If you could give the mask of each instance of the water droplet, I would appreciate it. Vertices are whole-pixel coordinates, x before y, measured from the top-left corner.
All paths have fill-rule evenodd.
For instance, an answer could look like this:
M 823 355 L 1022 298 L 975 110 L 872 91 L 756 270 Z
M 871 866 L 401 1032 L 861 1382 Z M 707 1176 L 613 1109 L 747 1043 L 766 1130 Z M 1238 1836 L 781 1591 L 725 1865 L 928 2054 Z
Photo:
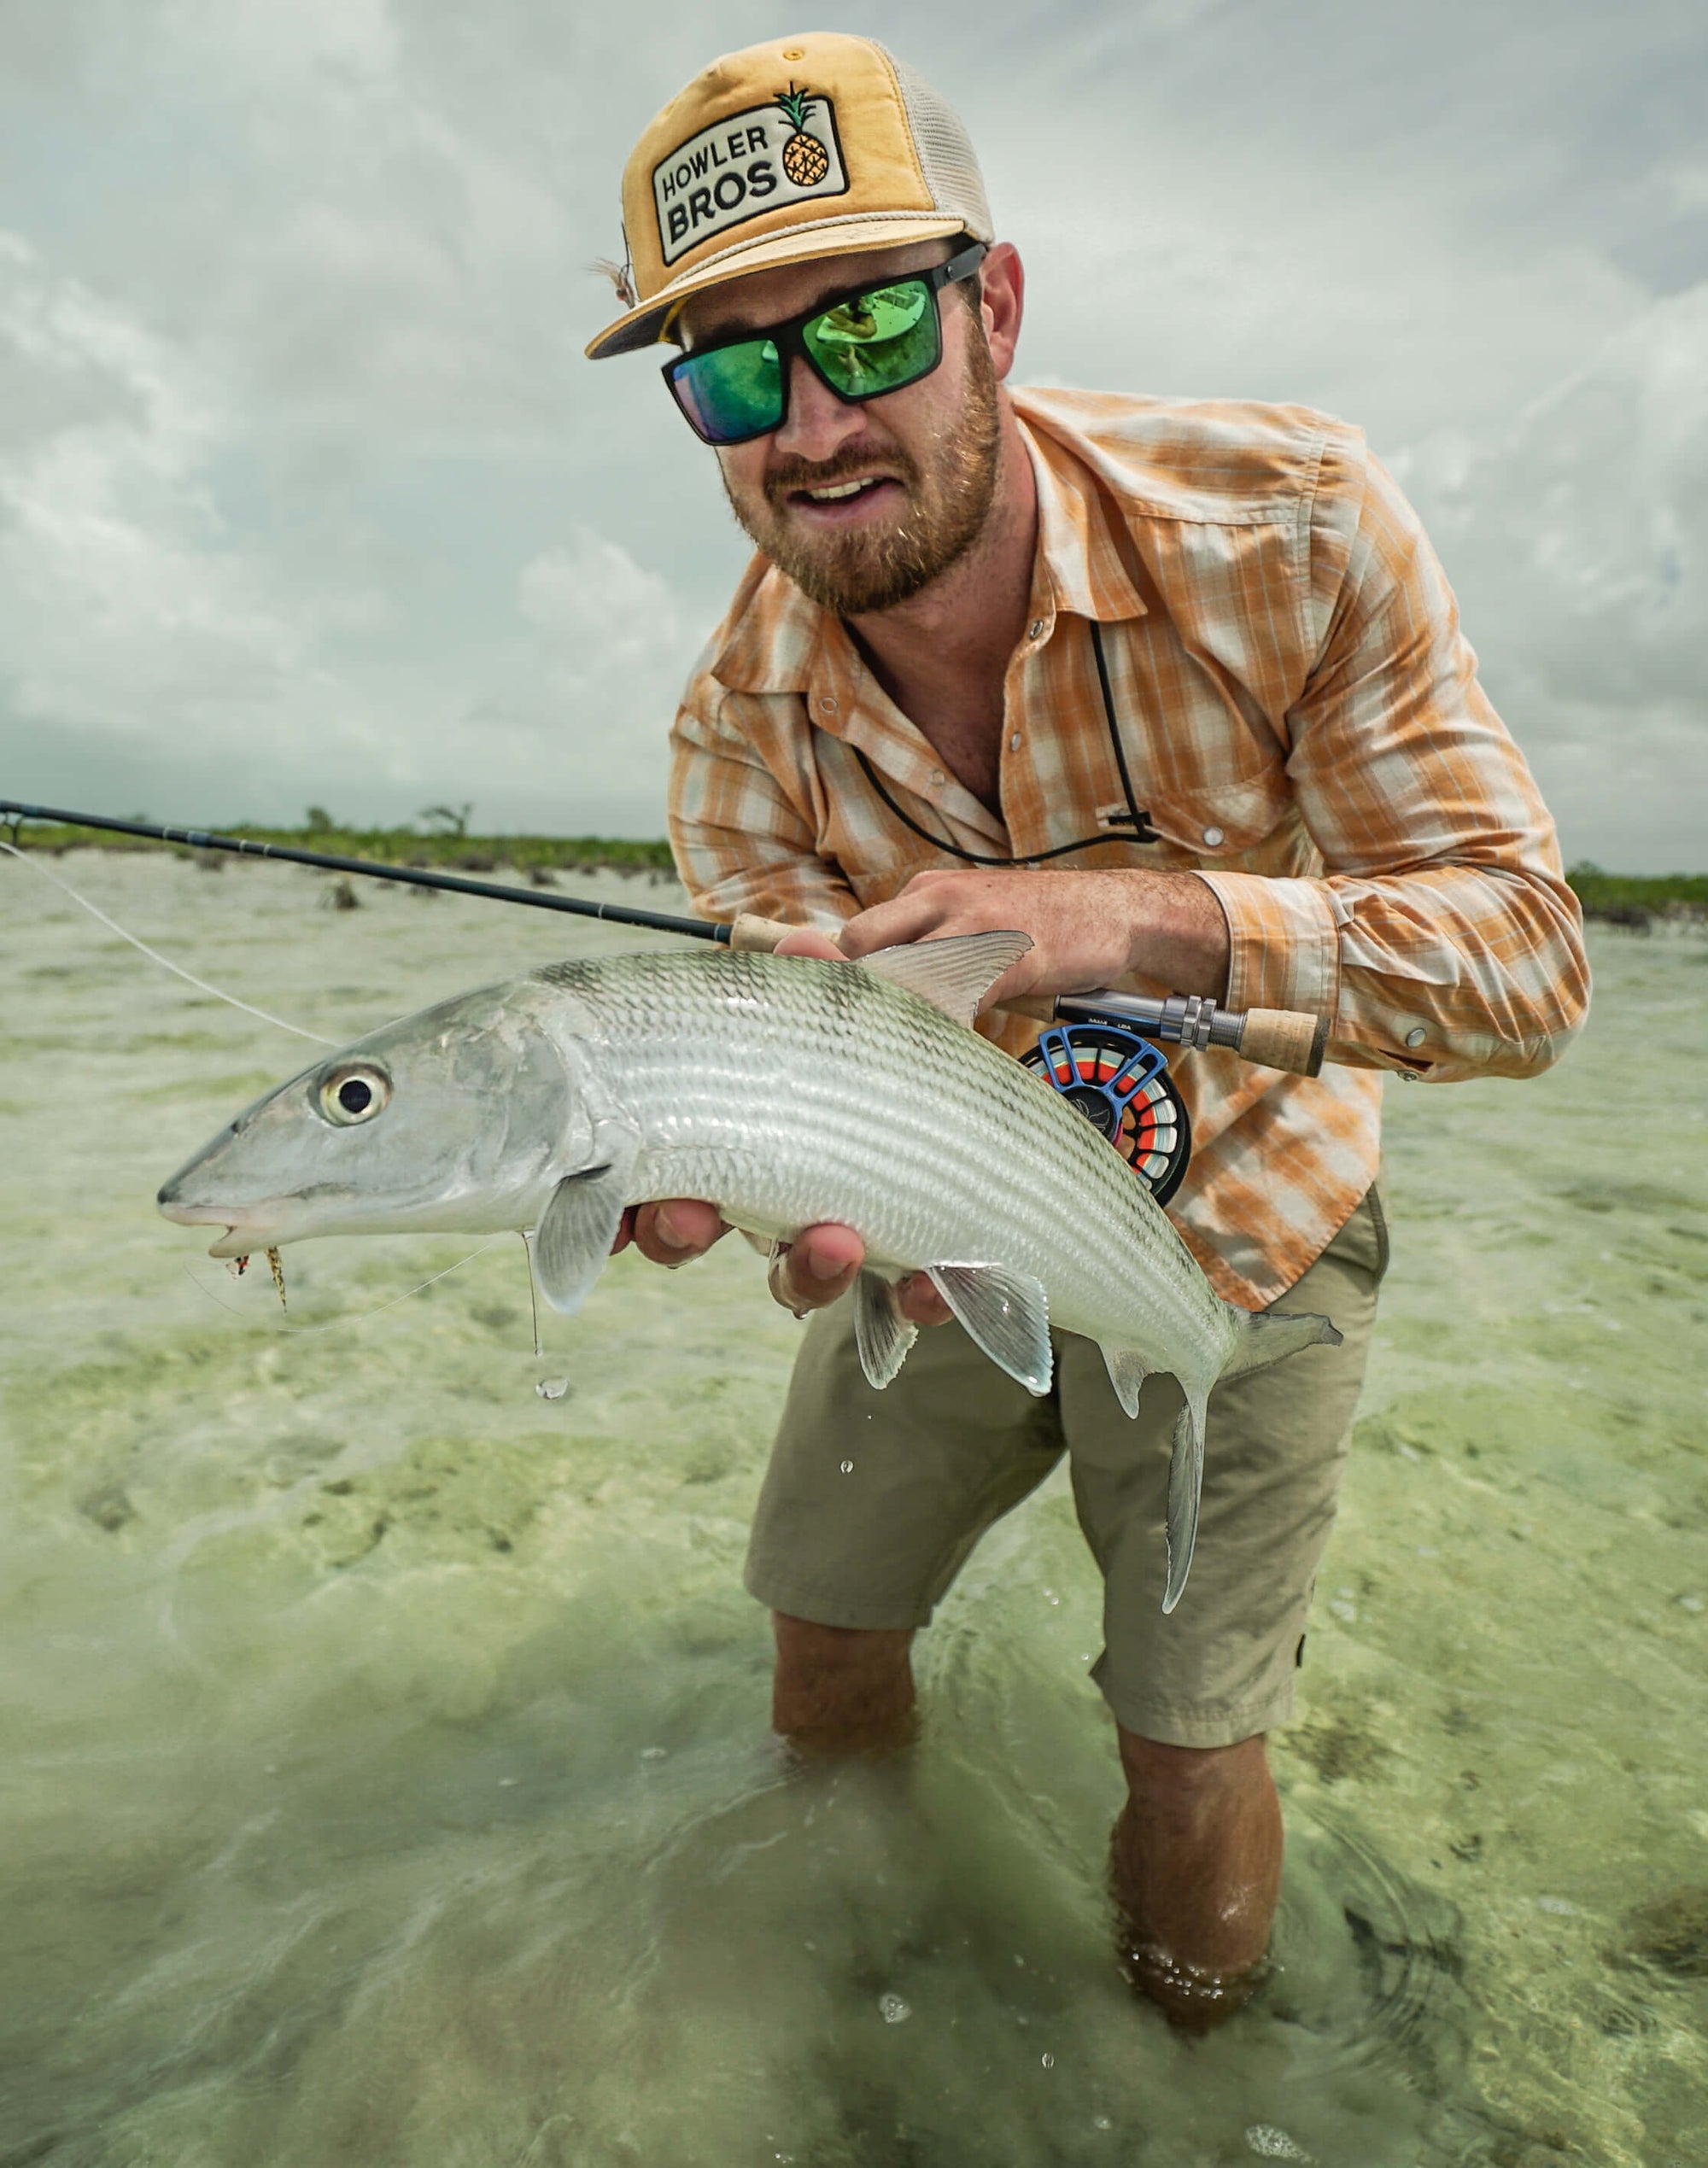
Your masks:
M 1099 2130 L 1108 2130 L 1113 2128 L 1112 2120 L 1108 2117 L 1100 2115 L 1092 2118 L 1092 2127 Z
M 518 1780 L 512 1775 L 497 1779 L 500 1788 L 511 1788 L 518 1785 Z
M 1552 1896 L 1542 1896 L 1535 1900 L 1538 1909 L 1548 1914 L 1559 1916 L 1576 1916 L 1578 1908 L 1573 1902 L 1564 1898 Z
M 1048 2069 L 1054 2067 L 1055 2059 L 1053 2053 L 1044 2052 L 1040 2058 L 1042 2068 Z
M 1676 1598 L 1678 1607 L 1690 1613 L 1701 1613 L 1705 1609 L 1705 1599 L 1694 1594 L 1684 1594 Z
M 1341 1622 L 1349 1625 L 1357 1622 L 1358 1614 L 1355 1604 L 1344 1599 L 1337 1599 L 1330 1603 L 1328 1608 L 1331 1615 Z
M 640 1750 L 640 1759 L 653 1761 L 667 1757 L 668 1749 L 659 1745 L 650 1745 Z
M 840 1471 L 845 1476 L 851 1475 L 854 1469 L 854 1464 L 852 1460 L 845 1458 L 839 1464 Z
M 535 1388 L 537 1395 L 547 1401 L 556 1401 L 565 1397 L 570 1388 L 570 1380 L 566 1377 L 539 1380 Z
M 906 2021 L 913 2014 L 910 2007 L 900 1996 L 892 1992 L 886 1992 L 879 1998 L 879 2008 L 886 2025 L 897 2025 Z

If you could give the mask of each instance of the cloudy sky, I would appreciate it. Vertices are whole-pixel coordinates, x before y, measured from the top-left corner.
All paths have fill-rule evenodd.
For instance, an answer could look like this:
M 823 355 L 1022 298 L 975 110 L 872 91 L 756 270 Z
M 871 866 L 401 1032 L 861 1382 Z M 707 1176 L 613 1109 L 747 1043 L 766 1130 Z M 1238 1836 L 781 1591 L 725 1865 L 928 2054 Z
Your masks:
M 1708 26 L 1699 0 L 915 0 L 809 19 L 736 0 L 719 9 L 522 0 L 10 0 L 0 9 L 0 794 L 173 820 L 298 819 L 307 803 L 390 824 L 435 803 L 472 801 L 479 827 L 661 833 L 664 735 L 676 687 L 745 559 L 708 459 L 670 409 L 646 356 L 587 365 L 580 347 L 611 311 L 589 260 L 618 251 L 617 175 L 645 120 L 707 58 L 810 21 L 880 36 L 958 104 L 980 149 L 1000 231 L 1020 244 L 1032 278 L 1020 379 L 1306 401 L 1360 422 L 1420 505 L 1457 588 L 1489 687 L 1544 781 L 1571 856 L 1649 871 L 1708 862 Z

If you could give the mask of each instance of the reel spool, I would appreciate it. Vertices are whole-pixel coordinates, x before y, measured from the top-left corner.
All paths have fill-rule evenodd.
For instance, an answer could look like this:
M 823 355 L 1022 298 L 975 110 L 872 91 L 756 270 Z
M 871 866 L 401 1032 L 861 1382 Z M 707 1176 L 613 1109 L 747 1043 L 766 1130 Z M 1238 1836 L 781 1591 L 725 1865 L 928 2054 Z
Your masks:
M 1165 1057 L 1159 1047 L 1120 1024 L 1092 1020 L 1055 1026 L 1045 1031 L 1021 1061 L 1085 1114 L 1148 1185 L 1160 1207 L 1172 1199 L 1185 1174 L 1190 1154 L 1190 1128 L 1186 1109 L 1173 1086 Z

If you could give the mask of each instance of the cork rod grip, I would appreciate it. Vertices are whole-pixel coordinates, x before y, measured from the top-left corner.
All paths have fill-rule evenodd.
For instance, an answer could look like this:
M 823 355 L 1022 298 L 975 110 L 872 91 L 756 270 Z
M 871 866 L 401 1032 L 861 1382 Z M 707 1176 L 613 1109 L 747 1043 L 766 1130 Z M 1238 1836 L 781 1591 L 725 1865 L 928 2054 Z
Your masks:
M 802 929 L 752 914 L 743 913 L 737 915 L 731 927 L 729 945 L 733 950 L 772 952 L 786 935 Z
M 1239 1050 L 1242 1059 L 1305 1077 L 1316 1077 L 1320 1072 L 1329 1032 L 1329 1019 L 1301 1013 L 1255 1008 L 1246 1012 Z

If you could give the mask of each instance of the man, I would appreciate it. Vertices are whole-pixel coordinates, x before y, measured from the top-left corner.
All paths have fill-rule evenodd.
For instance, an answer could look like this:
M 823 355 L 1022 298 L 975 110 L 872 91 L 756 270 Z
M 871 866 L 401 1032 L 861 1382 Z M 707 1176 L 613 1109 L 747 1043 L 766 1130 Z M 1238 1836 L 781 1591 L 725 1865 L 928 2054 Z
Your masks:
M 895 943 L 1020 927 L 1034 946 L 992 991 L 994 1002 L 1118 984 L 1330 1016 L 1330 1067 L 1310 1082 L 1204 1052 L 1179 1065 L 1198 1149 L 1170 1213 L 1215 1288 L 1231 1301 L 1328 1312 L 1345 1336 L 1213 1396 L 1197 1560 L 1179 1608 L 1163 1616 L 1162 1519 L 1174 1382 L 1154 1377 L 1129 1422 L 1088 1343 L 1062 1338 L 1052 1395 L 1033 1402 L 951 1325 L 923 1338 L 885 1394 L 861 1379 L 845 1293 L 863 1255 L 852 1230 L 811 1228 L 772 1269 L 777 1298 L 812 1318 L 756 1518 L 747 1585 L 775 1613 L 776 1727 L 804 1745 L 849 1748 L 905 1739 L 914 1716 L 908 1646 L 980 1534 L 1068 1453 L 1079 1518 L 1106 1582 L 1105 1649 L 1094 1673 L 1113 1710 L 1129 1797 L 1113 1838 L 1129 1975 L 1179 2021 L 1202 2025 L 1237 2007 L 1260 1974 L 1278 1886 L 1282 1827 L 1263 1738 L 1289 1713 L 1313 1580 L 1330 1526 L 1387 1247 L 1376 1190 L 1380 1078 L 1533 1074 L 1553 1061 L 1582 1021 L 1587 988 L 1577 916 L 1545 809 L 1476 679 L 1449 593 L 1412 512 L 1351 428 L 1307 410 L 1006 389 L 1022 317 L 1021 264 L 995 236 L 965 130 L 930 85 L 868 40 L 812 33 L 717 61 L 654 119 L 624 172 L 625 314 L 588 348 L 595 358 L 670 339 L 669 385 L 759 551 L 688 685 L 675 729 L 670 831 L 680 870 L 702 912 L 789 920 L 794 954 L 857 957 Z M 624 1230 L 649 1259 L 680 1265 L 725 1231 L 707 1203 L 643 1207 Z M 927 1282 L 904 1289 L 907 1315 L 942 1325 L 948 1312 Z M 1034 1034 L 987 1014 L 983 1027 L 1015 1053 Z M 839 1480 L 844 1444 L 858 1437 L 861 1484 Z

